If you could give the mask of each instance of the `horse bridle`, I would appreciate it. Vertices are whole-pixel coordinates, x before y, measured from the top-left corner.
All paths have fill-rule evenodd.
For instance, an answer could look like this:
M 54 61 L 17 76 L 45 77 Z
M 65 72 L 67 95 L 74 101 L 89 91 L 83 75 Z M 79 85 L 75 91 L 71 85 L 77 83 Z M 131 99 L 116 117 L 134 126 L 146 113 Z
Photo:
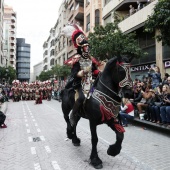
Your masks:
M 128 63 L 121 63 L 117 62 L 116 64 L 120 66 L 124 69 L 126 74 L 125 78 L 121 81 L 119 81 L 119 88 L 122 88 L 126 86 L 132 87 L 132 83 L 130 75 L 130 64 Z M 120 89 L 118 93 L 117 93 L 111 89 L 106 85 L 103 83 L 100 77 L 102 75 L 99 75 L 99 82 L 107 89 L 113 94 L 121 98 L 121 91 Z M 118 67 L 117 70 L 117 74 L 119 70 L 119 69 Z M 118 78 L 119 80 L 119 77 Z

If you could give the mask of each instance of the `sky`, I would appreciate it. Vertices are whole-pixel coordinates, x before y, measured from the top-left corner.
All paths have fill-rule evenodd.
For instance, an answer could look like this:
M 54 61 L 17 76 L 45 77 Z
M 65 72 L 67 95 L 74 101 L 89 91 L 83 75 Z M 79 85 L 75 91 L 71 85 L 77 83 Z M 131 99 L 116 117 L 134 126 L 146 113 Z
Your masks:
M 17 14 L 17 27 L 16 34 L 17 32 L 16 38 L 25 38 L 26 43 L 30 44 L 31 46 L 31 71 L 33 67 L 33 66 L 42 61 L 43 59 L 43 44 L 48 38 L 50 34 L 50 29 L 56 24 L 58 17 L 58 12 L 59 8 L 61 5 L 63 0 L 4 0 L 5 4 L 12 7 L 13 9 Z

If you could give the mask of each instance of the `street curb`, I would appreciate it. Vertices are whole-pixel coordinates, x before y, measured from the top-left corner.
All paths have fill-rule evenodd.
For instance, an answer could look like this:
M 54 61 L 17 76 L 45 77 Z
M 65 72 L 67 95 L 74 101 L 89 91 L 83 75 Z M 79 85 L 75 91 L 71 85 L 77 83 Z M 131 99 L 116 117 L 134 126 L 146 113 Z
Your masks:
M 141 120 L 137 118 L 134 118 L 134 123 L 138 123 L 136 124 L 141 125 L 154 128 L 155 130 L 168 131 L 169 133 L 170 129 L 162 126 L 158 124 L 150 122 L 151 121 Z

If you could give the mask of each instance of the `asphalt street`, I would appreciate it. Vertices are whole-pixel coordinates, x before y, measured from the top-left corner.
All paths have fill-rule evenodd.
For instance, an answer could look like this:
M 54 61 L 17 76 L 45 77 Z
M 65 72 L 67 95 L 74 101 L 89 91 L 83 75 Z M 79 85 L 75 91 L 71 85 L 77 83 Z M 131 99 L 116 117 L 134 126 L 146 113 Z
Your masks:
M 6 114 L 6 123 L 8 128 L 4 129 L 0 129 L 0 170 L 82 170 L 84 169 L 89 170 L 94 169 L 89 163 L 89 158 L 91 150 L 91 138 L 88 120 L 82 119 L 79 122 L 77 130 L 78 136 L 81 140 L 81 146 L 77 147 L 73 146 L 71 140 L 67 139 L 66 134 L 66 126 L 61 109 L 61 103 L 55 100 L 50 101 L 43 101 L 43 104 L 37 105 L 32 101 L 9 102 Z M 109 145 L 115 142 L 115 134 L 107 125 L 100 125 L 97 130 L 99 139 L 98 146 L 98 153 L 103 162 L 103 170 L 170 170 L 170 134 L 159 132 L 153 129 L 145 128 L 141 126 L 131 125 L 125 128 L 126 131 L 121 152 L 118 156 L 114 157 L 107 155 L 107 149 Z

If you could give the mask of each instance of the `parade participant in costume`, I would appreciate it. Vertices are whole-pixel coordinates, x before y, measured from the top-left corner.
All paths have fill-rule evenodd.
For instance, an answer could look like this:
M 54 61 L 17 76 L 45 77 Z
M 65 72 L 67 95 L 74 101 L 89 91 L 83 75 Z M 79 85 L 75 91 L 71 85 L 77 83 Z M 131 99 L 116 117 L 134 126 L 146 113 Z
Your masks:
M 82 85 L 84 83 L 84 84 L 88 83 L 89 84 L 91 80 L 91 76 L 92 72 L 96 74 L 96 76 L 99 72 L 96 67 L 96 65 L 100 64 L 98 62 L 95 58 L 91 57 L 89 53 L 89 45 L 86 37 L 82 30 L 78 25 L 75 24 L 71 25 L 67 25 L 64 29 L 63 27 L 62 34 L 64 34 L 67 38 L 71 37 L 75 48 L 77 49 L 77 54 L 74 56 L 73 56 L 71 60 L 67 60 L 64 64 L 71 65 L 71 74 L 67 84 L 65 87 L 66 88 L 70 88 L 71 86 L 75 89 L 78 94 L 78 96 L 77 100 L 76 100 L 71 114 L 70 117 L 71 124 L 74 125 L 76 117 L 76 113 L 77 113 L 80 107 L 85 99 L 84 93 L 83 92 Z M 83 83 L 82 82 L 82 78 L 84 81 Z M 93 71 L 96 70 L 95 72 Z
M 18 97 L 19 87 L 18 89 L 19 80 L 15 80 L 12 82 L 13 86 L 11 89 L 13 92 L 13 101 L 19 101 L 19 95 Z

